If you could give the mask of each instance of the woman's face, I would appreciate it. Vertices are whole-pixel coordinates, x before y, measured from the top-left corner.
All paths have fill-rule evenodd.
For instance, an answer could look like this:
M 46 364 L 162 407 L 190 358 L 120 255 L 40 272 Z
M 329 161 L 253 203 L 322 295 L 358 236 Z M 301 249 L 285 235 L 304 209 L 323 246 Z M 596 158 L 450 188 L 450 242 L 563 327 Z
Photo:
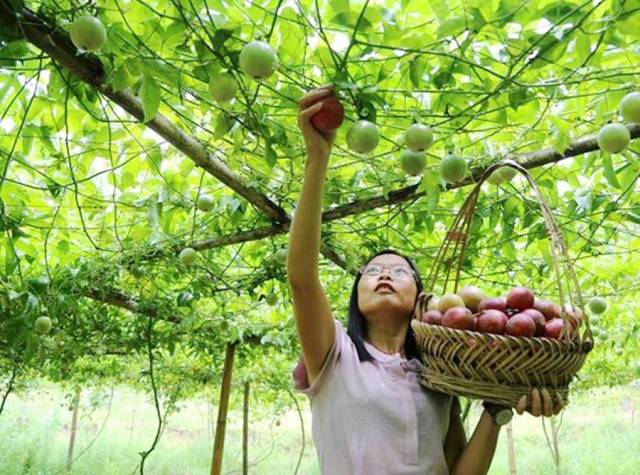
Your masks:
M 417 287 L 412 269 L 406 259 L 394 254 L 383 254 L 372 259 L 363 269 L 361 278 L 358 284 L 358 305 L 361 313 L 370 321 L 384 321 L 391 318 L 403 320 L 412 315 L 417 292 Z

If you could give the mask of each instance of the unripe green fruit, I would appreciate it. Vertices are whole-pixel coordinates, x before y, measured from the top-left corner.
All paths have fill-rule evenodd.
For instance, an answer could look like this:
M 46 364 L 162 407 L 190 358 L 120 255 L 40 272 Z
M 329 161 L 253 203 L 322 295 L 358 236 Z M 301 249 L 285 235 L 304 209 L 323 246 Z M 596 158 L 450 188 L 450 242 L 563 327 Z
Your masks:
M 597 314 L 601 314 L 605 312 L 607 308 L 607 303 L 603 298 L 599 297 L 593 297 L 589 302 L 589 307 L 592 313 Z
M 200 196 L 199 196 L 196 204 L 197 208 L 201 210 L 206 212 L 211 210 L 214 206 L 214 202 L 213 198 L 208 195 L 202 195 Z
M 182 264 L 186 266 L 189 266 L 193 264 L 196 260 L 197 254 L 195 250 L 191 248 L 187 247 L 182 250 L 179 254 L 179 258 Z
M 275 257 L 278 263 L 282 264 L 286 264 L 288 256 L 288 250 L 284 248 L 282 248 L 275 252 Z
M 440 175 L 445 182 L 453 184 L 462 180 L 467 174 L 468 169 L 466 161 L 461 157 L 451 154 L 450 154 L 441 160 L 440 165 Z
M 36 319 L 34 323 L 34 330 L 39 334 L 48 334 L 52 327 L 52 322 L 50 318 L 45 316 L 41 316 Z
M 69 29 L 70 37 L 74 45 L 78 48 L 90 52 L 98 51 L 106 42 L 107 38 L 107 33 L 105 28 L 98 18 L 88 15 L 77 18 L 71 25 Z
M 36 293 L 45 292 L 51 283 L 49 278 L 46 276 L 40 276 L 38 277 L 32 278 L 27 281 L 27 285 Z
M 178 306 L 185 307 L 189 306 L 194 299 L 194 296 L 192 292 L 188 291 L 184 291 L 177 295 L 177 297 L 176 302 Z
M 619 107 L 620 114 L 621 114 L 625 121 L 635 123 L 640 123 L 640 92 L 634 92 L 626 95 L 621 101 Z
M 425 151 L 433 144 L 433 133 L 431 128 L 422 124 L 414 124 L 408 128 L 405 134 L 405 142 L 407 147 L 414 152 Z
M 144 274 L 144 268 L 141 266 L 135 266 L 130 269 L 131 274 L 135 277 L 138 278 L 139 278 L 143 276 Z
M 371 152 L 376 148 L 379 142 L 379 134 L 378 127 L 370 121 L 364 120 L 360 120 L 352 125 L 347 132 L 346 138 L 348 146 L 352 151 L 363 154 Z
M 402 152 L 400 159 L 401 163 L 401 167 L 406 174 L 414 176 L 420 175 L 425 169 L 427 160 L 424 152 L 415 152 L 411 150 L 406 150 Z
M 266 300 L 267 304 L 271 306 L 275 305 L 276 304 L 278 300 L 278 296 L 277 295 L 272 293 L 272 294 L 267 295 Z
M 498 185 L 511 180 L 517 174 L 517 170 L 511 167 L 505 166 L 496 170 L 488 177 L 487 181 L 495 185 Z
M 255 79 L 266 79 L 274 73 L 278 65 L 277 55 L 270 45 L 261 41 L 253 41 L 244 46 L 239 56 L 239 64 L 241 69 L 249 76 Z
M 211 77 L 209 84 L 209 91 L 213 99 L 218 102 L 227 102 L 234 98 L 237 91 L 237 84 L 231 74 L 225 74 L 217 74 Z
M 631 139 L 629 130 L 624 125 L 618 124 L 606 124 L 599 132 L 597 138 L 598 146 L 604 151 L 610 153 L 618 153 L 625 149 L 628 145 Z

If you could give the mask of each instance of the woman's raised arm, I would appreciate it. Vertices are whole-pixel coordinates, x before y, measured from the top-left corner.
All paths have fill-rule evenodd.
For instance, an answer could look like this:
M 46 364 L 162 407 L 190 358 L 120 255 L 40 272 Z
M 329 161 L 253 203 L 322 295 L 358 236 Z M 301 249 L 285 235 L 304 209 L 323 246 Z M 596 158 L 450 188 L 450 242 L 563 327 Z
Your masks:
M 304 178 L 300 197 L 290 229 L 287 269 L 289 286 L 291 290 L 295 319 L 306 366 L 309 383 L 312 384 L 321 369 L 335 338 L 335 326 L 329 302 L 320 281 L 318 268 L 320 247 L 322 201 L 326 172 L 331 148 L 335 137 L 335 133 L 321 133 L 314 128 L 310 118 L 321 109 L 321 99 L 332 96 L 336 92 L 332 86 L 324 86 L 306 93 L 299 101 L 300 109 L 298 121 L 307 149 Z

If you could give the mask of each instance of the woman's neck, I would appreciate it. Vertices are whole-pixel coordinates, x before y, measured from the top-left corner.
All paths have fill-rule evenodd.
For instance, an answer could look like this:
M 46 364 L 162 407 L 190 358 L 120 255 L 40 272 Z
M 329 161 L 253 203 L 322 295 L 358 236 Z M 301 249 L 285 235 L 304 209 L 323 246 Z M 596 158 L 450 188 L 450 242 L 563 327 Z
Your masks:
M 393 355 L 397 353 L 404 357 L 404 345 L 408 328 L 408 322 L 397 325 L 392 325 L 384 326 L 369 324 L 367 331 L 367 341 L 377 349 L 386 354 Z

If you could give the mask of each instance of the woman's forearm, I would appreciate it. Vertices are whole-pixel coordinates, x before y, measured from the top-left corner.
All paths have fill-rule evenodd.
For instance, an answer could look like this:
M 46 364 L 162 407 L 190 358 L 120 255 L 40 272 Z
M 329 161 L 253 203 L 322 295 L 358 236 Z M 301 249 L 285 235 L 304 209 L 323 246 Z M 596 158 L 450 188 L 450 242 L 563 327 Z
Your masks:
M 322 200 L 328 159 L 319 159 L 308 157 L 305 166 L 304 180 L 298 204 L 296 208 L 290 230 L 289 244 L 287 265 L 288 279 L 292 285 L 302 285 L 307 284 L 314 279 L 318 280 L 318 265 L 320 248 Z
M 491 415 L 485 410 L 484 410 L 471 438 L 455 461 L 450 475 L 484 475 L 488 473 L 495 451 L 499 434 L 500 427 L 494 421 Z

